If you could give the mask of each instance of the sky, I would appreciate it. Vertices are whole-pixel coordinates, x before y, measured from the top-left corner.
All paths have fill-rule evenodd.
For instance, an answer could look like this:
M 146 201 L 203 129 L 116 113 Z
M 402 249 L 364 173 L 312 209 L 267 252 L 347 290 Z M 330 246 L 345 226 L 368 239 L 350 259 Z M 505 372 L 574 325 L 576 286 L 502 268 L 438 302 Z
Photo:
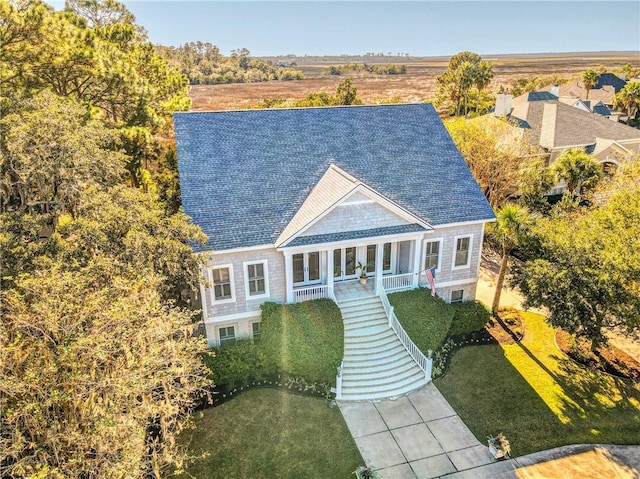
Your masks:
M 414 56 L 448 56 L 467 49 L 480 54 L 615 51 L 640 51 L 640 0 L 610 1 L 379 1 L 228 1 L 124 0 L 124 4 L 135 14 L 137 23 L 146 29 L 152 43 L 175 46 L 192 41 L 209 42 L 219 47 L 224 55 L 234 49 L 247 48 L 253 56 L 298 55 L 329 55 L 377 53 L 408 53 Z M 51 2 L 58 10 L 64 2 Z

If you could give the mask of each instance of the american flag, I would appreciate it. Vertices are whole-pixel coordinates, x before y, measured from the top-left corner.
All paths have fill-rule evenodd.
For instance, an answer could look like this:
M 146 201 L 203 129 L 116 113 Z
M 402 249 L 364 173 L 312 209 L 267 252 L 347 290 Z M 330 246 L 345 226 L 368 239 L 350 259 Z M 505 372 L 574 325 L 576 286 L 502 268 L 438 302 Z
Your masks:
M 436 295 L 435 274 L 436 269 L 437 268 L 433 267 L 431 268 L 426 270 L 426 276 L 431 288 L 432 297 Z

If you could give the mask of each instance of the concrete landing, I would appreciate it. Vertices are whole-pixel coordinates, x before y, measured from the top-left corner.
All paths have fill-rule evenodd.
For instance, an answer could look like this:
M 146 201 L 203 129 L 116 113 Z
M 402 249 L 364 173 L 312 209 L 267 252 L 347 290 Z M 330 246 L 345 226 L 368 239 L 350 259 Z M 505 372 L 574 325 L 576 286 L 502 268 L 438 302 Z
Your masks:
M 377 472 L 379 479 L 399 478 L 414 479 L 429 479 L 492 463 L 492 459 L 486 446 L 481 445 L 432 383 L 399 399 L 376 402 L 339 402 L 339 407 L 366 464 Z

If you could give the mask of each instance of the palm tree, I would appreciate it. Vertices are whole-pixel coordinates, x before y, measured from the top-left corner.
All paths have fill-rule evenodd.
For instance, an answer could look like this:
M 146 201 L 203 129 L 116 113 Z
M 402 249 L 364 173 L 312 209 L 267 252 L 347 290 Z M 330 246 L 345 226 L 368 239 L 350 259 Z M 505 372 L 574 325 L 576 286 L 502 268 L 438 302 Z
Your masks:
M 494 230 L 500 238 L 502 249 L 502 259 L 497 282 L 492 308 L 493 315 L 497 315 L 501 293 L 503 286 L 508 263 L 509 255 L 514 248 L 521 243 L 526 236 L 526 232 L 535 221 L 535 217 L 531 214 L 527 208 L 516 204 L 506 204 L 497 212 L 496 217 L 497 220 L 494 226 Z
M 476 105 L 476 112 L 478 112 L 480 104 L 481 93 L 489 84 L 493 78 L 494 74 L 491 63 L 486 61 L 482 61 L 477 65 L 474 80 L 474 84 L 478 91 L 478 99 Z
M 596 185 L 602 174 L 600 166 L 592 156 L 580 148 L 572 148 L 565 151 L 557 160 L 553 167 L 553 171 L 559 181 L 565 181 L 567 185 L 567 191 L 573 195 L 581 196 L 583 190 L 592 188 Z
M 467 115 L 467 109 L 468 95 L 470 88 L 475 84 L 476 71 L 476 67 L 474 64 L 465 61 L 460 65 L 456 71 L 456 76 L 457 84 L 464 102 L 464 114 Z M 457 115 L 460 116 L 460 103 L 458 106 Z
M 623 89 L 615 96 L 614 101 L 615 108 L 627 110 L 627 125 L 630 125 L 632 120 L 635 116 L 640 106 L 640 82 L 635 81 L 627 83 Z
M 583 85 L 586 90 L 586 98 L 588 101 L 589 91 L 598 83 L 600 76 L 594 69 L 589 69 L 582 73 L 582 79 Z

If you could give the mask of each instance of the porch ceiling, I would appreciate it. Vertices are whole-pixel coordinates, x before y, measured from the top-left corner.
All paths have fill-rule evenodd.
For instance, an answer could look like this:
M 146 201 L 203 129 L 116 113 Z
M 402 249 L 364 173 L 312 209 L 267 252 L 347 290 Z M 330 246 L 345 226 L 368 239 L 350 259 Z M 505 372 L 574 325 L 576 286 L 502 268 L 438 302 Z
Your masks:
M 305 246 L 315 244 L 320 244 L 379 237 L 410 233 L 415 233 L 431 231 L 423 226 L 416 224 L 409 224 L 407 225 L 400 225 L 364 230 L 338 232 L 325 234 L 297 237 L 285 247 L 294 247 Z

